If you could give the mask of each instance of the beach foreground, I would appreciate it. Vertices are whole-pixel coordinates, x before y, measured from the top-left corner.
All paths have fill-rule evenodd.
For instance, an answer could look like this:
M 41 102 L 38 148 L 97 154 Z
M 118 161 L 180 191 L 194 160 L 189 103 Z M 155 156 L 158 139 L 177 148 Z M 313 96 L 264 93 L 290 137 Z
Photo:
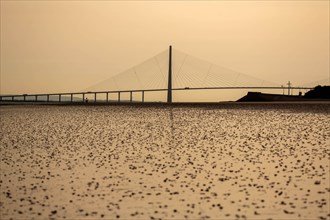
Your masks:
M 1 122 L 0 121 L 1 157 L 0 203 L 1 219 L 44 219 L 48 218 L 69 219 L 207 219 L 330 219 L 330 122 L 330 104 L 296 104 L 259 104 L 186 107 L 182 106 L 146 106 L 0 106 Z

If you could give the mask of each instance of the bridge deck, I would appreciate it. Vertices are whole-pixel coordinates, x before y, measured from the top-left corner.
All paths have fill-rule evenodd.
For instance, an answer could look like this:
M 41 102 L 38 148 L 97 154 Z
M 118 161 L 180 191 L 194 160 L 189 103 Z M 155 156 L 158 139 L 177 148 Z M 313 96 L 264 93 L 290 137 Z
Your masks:
M 142 93 L 142 98 L 141 102 L 144 102 L 144 92 L 153 92 L 166 91 L 169 89 L 149 89 L 147 90 L 131 90 L 109 91 L 104 91 L 82 92 L 76 92 L 56 93 L 34 94 L 7 95 L 0 96 L 0 101 L 10 101 L 29 102 L 33 101 L 34 102 L 55 102 L 49 98 L 52 96 L 58 96 L 58 102 L 74 102 L 74 95 L 79 95 L 83 98 L 79 101 L 84 103 L 86 94 L 94 94 L 94 101 L 97 102 L 97 94 L 106 94 L 105 102 L 109 102 L 109 94 L 113 93 L 117 93 L 118 97 L 117 101 L 120 102 L 121 98 L 120 97 L 121 93 L 130 93 L 130 102 L 133 102 L 132 95 L 133 97 L 133 93 Z M 176 91 L 185 90 L 211 90 L 222 89 L 220 90 L 229 89 L 227 90 L 236 89 L 286 89 L 290 90 L 294 89 L 307 90 L 313 89 L 309 87 L 256 87 L 250 86 L 252 87 L 199 87 L 191 88 L 187 87 L 183 88 L 173 88 L 172 90 Z M 62 96 L 70 96 L 70 100 L 63 101 Z M 46 96 L 46 100 L 38 100 L 38 97 L 43 97 Z M 35 98 L 32 100 L 27 98 L 33 97 Z

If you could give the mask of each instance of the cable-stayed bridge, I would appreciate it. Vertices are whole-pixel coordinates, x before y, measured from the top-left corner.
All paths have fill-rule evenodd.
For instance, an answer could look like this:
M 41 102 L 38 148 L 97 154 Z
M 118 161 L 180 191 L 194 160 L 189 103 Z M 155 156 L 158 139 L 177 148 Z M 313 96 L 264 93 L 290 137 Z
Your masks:
M 56 101 L 61 102 L 65 101 L 71 102 L 78 101 L 82 102 L 86 101 L 86 97 L 91 95 L 94 96 L 91 101 L 113 102 L 128 101 L 133 102 L 133 94 L 140 93 L 140 102 L 145 102 L 145 93 L 158 92 L 167 92 L 167 102 L 170 103 L 173 101 L 172 95 L 173 91 L 208 90 L 225 90 L 256 89 L 260 90 L 265 89 L 280 90 L 287 91 L 290 95 L 290 90 L 296 89 L 303 90 L 308 90 L 317 85 L 307 84 L 305 86 L 293 87 L 289 84 L 284 86 L 229 69 L 208 62 L 174 49 L 170 46 L 168 50 L 166 50 L 143 62 L 123 72 L 111 77 L 80 92 L 59 93 L 45 94 L 33 94 L 11 95 L 0 96 L 0 101 L 42 101 L 47 102 Z M 123 100 L 121 94 L 129 94 L 129 99 Z M 111 99 L 108 97 L 114 93 L 117 97 Z

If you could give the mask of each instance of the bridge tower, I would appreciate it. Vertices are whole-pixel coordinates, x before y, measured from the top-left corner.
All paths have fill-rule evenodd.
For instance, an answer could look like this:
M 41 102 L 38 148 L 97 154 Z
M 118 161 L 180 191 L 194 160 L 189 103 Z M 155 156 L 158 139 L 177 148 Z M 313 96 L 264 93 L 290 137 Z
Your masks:
M 172 103 L 172 47 L 170 44 L 169 49 L 169 58 L 168 75 L 168 90 L 167 99 L 167 103 Z

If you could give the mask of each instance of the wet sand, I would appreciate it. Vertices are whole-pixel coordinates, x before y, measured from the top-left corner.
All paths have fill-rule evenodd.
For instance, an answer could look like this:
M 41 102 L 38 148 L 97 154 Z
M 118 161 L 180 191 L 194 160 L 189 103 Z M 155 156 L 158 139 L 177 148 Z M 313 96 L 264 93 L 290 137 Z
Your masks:
M 79 106 L 0 106 L 0 142 L 1 146 L 0 215 L 2 219 L 169 219 L 330 219 L 330 104 L 253 104 L 239 105 L 231 104 L 189 107 L 185 106 Z

